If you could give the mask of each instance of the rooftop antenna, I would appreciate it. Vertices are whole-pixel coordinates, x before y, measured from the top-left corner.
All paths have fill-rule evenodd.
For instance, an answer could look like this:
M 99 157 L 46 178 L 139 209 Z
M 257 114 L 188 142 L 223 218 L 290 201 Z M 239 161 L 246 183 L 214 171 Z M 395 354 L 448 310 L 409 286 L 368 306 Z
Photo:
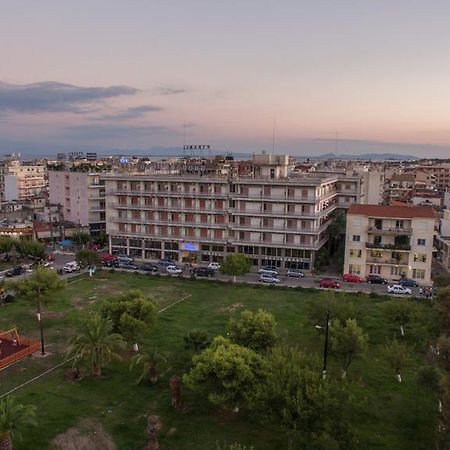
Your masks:
M 275 150 L 275 131 L 276 119 L 274 115 L 273 120 L 273 128 L 272 145 L 272 154 L 274 154 Z

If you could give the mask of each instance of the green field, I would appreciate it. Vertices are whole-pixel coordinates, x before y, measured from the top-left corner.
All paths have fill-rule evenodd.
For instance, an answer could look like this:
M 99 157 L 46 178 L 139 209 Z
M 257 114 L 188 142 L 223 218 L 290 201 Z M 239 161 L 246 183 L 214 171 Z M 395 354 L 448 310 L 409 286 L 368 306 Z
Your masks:
M 38 406 L 39 428 L 28 431 L 15 449 L 52 449 L 51 439 L 87 418 L 100 421 L 119 449 L 139 449 L 144 447 L 146 418 L 150 414 L 159 414 L 163 423 L 161 439 L 165 449 L 215 450 L 217 442 L 240 442 L 254 445 L 256 450 L 286 449 L 286 435 L 259 423 L 244 411 L 237 416 L 222 413 L 202 396 L 183 390 L 182 395 L 187 410 L 183 413 L 176 413 L 171 410 L 168 380 L 174 374 L 182 375 L 189 365 L 189 357 L 183 349 L 183 336 L 194 328 L 207 330 L 212 336 L 226 333 L 226 324 L 229 318 L 245 308 L 255 310 L 259 308 L 270 310 L 275 316 L 279 338 L 310 353 L 322 354 L 323 338 L 307 318 L 308 305 L 331 294 L 322 291 L 235 285 L 224 283 L 163 278 L 132 274 L 100 272 L 91 278 L 83 277 L 71 281 L 67 289 L 49 302 L 45 319 L 46 342 L 51 356 L 28 358 L 0 372 L 0 394 L 5 392 L 62 361 L 69 337 L 73 336 L 77 325 L 89 310 L 94 310 L 102 299 L 131 288 L 137 288 L 154 297 L 162 308 L 190 295 L 190 297 L 159 314 L 157 327 L 142 340 L 141 348 L 157 347 L 170 355 L 160 382 L 154 386 L 134 384 L 136 374 L 129 371 L 129 352 L 124 357 L 124 361 L 114 363 L 106 368 L 101 380 L 87 376 L 75 383 L 64 381 L 64 366 L 15 392 L 21 402 Z M 435 398 L 417 386 L 414 373 L 426 362 L 423 347 L 417 336 L 424 331 L 412 326 L 405 328 L 410 343 L 416 344 L 413 363 L 403 372 L 404 382 L 399 384 L 385 360 L 380 347 L 399 330 L 386 317 L 382 305 L 388 298 L 358 294 L 336 294 L 337 301 L 351 303 L 355 309 L 358 322 L 370 336 L 369 352 L 350 367 L 348 379 L 356 384 L 357 409 L 355 413 L 355 425 L 362 449 L 385 449 L 392 450 L 433 448 L 437 411 Z M 0 329 L 8 329 L 16 325 L 25 336 L 38 338 L 38 331 L 33 307 L 19 299 L 14 303 L 0 307 Z M 338 376 L 337 363 L 330 358 L 330 376 Z

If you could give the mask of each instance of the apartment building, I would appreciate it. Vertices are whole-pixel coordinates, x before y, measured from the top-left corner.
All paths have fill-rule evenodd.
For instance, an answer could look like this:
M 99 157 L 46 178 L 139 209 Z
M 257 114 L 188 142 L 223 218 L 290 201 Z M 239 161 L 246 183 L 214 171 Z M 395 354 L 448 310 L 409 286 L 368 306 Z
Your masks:
M 444 210 L 443 215 L 440 221 L 440 233 L 437 237 L 436 241 L 438 252 L 437 258 L 443 268 L 448 272 L 450 272 L 450 210 Z
M 245 254 L 251 258 L 255 266 L 270 264 L 280 268 L 297 267 L 308 271 L 313 267 L 315 253 L 327 242 L 326 232 L 330 216 L 337 207 L 337 175 L 309 175 L 291 179 L 285 178 L 286 172 L 271 160 L 268 165 L 257 170 L 258 177 L 209 177 L 185 174 L 181 176 L 160 175 L 105 174 L 101 177 L 105 181 L 107 229 L 110 239 L 110 251 L 114 253 L 125 253 L 144 260 L 170 257 L 179 261 L 196 261 L 200 262 L 221 261 L 228 254 L 237 252 Z M 264 160 L 257 163 L 263 166 Z
M 19 160 L 13 160 L 6 163 L 2 169 L 3 174 L 2 178 L 3 196 L 3 201 L 23 200 L 46 191 L 47 189 L 46 166 L 32 163 L 25 163 Z
M 61 210 L 62 216 L 65 221 L 89 227 L 92 234 L 97 234 L 105 231 L 106 226 L 105 203 L 105 182 L 101 177 L 101 173 L 93 173 L 70 170 L 51 170 L 48 172 L 49 186 L 49 200 L 51 204 L 61 205 Z
M 354 273 L 364 277 L 370 274 L 378 274 L 389 280 L 394 281 L 403 276 L 417 280 L 420 284 L 431 285 L 431 268 L 435 230 L 437 218 L 434 208 L 426 206 L 399 206 L 359 205 L 355 204 L 348 209 L 347 220 L 344 272 Z
M 424 165 L 419 168 L 433 175 L 435 179 L 435 184 L 437 189 L 439 193 L 443 195 L 446 191 L 450 189 L 450 163 L 440 163 L 442 164 L 430 165 Z

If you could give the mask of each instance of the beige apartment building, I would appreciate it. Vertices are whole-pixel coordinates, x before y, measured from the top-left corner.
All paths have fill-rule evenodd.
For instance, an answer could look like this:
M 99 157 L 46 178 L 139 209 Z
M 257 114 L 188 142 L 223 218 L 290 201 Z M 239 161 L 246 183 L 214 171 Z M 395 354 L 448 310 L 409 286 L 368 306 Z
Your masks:
M 151 260 L 168 257 L 178 261 L 195 261 L 199 262 L 220 261 L 228 254 L 238 252 L 248 255 L 255 266 L 270 264 L 280 268 L 297 267 L 308 271 L 313 267 L 315 254 L 327 241 L 326 232 L 331 215 L 338 206 L 339 193 L 337 189 L 338 175 L 319 175 L 310 174 L 290 179 L 282 166 L 288 160 L 271 158 L 265 167 L 257 168 L 254 177 L 210 177 L 184 174 L 179 176 L 168 175 L 105 174 L 101 177 L 105 181 L 106 197 L 106 228 L 110 241 L 110 251 L 114 253 L 126 253 L 140 259 Z M 350 183 L 346 187 L 350 192 Z
M 357 274 L 363 277 L 373 274 L 378 274 L 392 282 L 404 276 L 411 278 L 424 285 L 431 285 L 431 270 L 433 247 L 437 217 L 433 208 L 426 206 L 399 206 L 359 205 L 355 204 L 348 209 L 347 220 L 344 272 Z
M 78 171 L 62 170 L 60 171 L 54 170 L 48 172 L 49 186 L 49 200 L 51 204 L 60 204 L 63 220 L 84 226 L 89 226 L 91 233 L 94 235 L 105 231 L 106 224 L 105 205 L 105 184 L 101 177 L 102 173 L 90 173 Z
M 9 161 L 3 169 L 3 200 L 7 201 L 16 200 L 24 200 L 47 190 L 46 166 L 34 164 L 25 163 L 19 160 L 12 160 L 14 161 Z

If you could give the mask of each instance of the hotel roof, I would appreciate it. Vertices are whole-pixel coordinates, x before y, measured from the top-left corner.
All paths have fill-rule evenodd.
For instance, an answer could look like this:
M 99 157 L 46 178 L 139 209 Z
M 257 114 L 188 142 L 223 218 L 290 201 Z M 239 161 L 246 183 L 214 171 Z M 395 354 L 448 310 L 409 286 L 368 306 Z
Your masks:
M 376 205 L 354 204 L 348 209 L 348 214 L 361 215 L 376 217 L 403 218 L 429 218 L 434 219 L 437 217 L 434 208 L 427 206 L 390 206 Z

